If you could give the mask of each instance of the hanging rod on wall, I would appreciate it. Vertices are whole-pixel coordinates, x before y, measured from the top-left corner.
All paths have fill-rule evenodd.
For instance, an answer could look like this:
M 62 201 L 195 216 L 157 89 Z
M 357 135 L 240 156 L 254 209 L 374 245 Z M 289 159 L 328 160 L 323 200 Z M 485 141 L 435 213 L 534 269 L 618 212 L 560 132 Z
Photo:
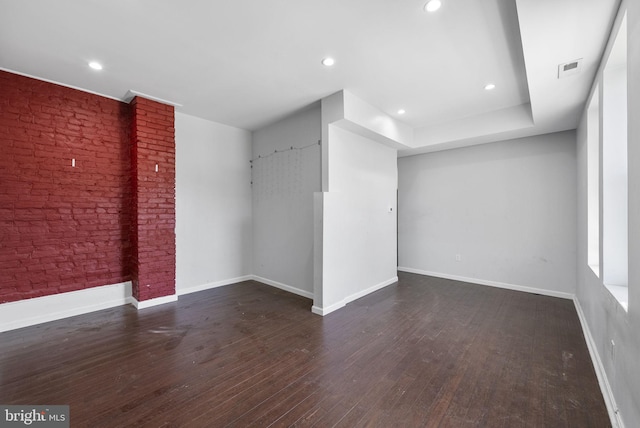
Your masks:
M 252 163 L 257 160 L 262 159 L 264 159 L 275 155 L 281 153 L 283 153 L 295 150 L 303 150 L 321 144 L 321 140 L 318 140 L 317 143 L 313 143 L 300 147 L 296 147 L 292 146 L 289 148 L 280 150 L 276 150 L 272 153 L 271 153 L 264 155 L 260 155 L 257 157 L 250 160 L 249 162 Z

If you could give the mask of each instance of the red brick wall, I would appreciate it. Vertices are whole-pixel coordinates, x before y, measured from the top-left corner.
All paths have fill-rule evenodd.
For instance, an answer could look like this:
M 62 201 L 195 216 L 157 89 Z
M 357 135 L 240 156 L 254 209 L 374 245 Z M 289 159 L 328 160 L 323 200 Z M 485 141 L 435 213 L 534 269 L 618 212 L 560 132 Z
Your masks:
M 126 281 L 130 279 L 131 246 L 129 236 L 131 214 L 130 153 L 129 146 L 130 106 L 117 101 L 52 84 L 0 71 L 0 303 Z M 76 160 L 76 168 L 72 167 L 72 159 Z
M 175 152 L 174 129 L 174 107 L 137 97 L 131 102 L 132 112 L 132 164 L 134 212 L 132 229 L 133 253 L 132 277 L 133 283 L 133 295 L 139 301 L 175 294 Z
M 80 91 L 0 71 L 0 303 L 14 301 L 133 280 L 135 298 L 143 300 L 175 293 L 175 156 L 173 107 L 138 98 L 131 105 Z

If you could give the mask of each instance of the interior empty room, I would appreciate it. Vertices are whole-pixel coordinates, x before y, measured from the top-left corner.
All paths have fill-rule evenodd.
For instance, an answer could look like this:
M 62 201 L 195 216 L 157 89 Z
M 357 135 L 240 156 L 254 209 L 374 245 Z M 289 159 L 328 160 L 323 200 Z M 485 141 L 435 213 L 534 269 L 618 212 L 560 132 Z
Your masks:
M 640 3 L 632 0 L 519 0 L 187 1 L 2 0 L 0 10 L 0 426 L 149 427 L 287 426 L 344 427 L 640 427 L 640 263 L 640 172 L 640 21 Z

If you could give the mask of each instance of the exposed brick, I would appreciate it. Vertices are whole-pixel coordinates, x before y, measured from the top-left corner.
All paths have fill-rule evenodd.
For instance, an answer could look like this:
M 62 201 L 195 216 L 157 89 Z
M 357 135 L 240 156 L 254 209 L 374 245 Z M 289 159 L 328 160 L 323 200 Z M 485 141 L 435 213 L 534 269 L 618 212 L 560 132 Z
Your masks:
M 10 269 L 0 268 L 0 303 L 47 295 L 130 280 L 131 242 L 122 229 L 128 229 L 131 219 L 130 137 L 130 108 L 127 104 L 68 88 L 0 71 L 0 124 L 3 153 L 0 157 L 0 219 L 3 250 L 1 259 Z M 107 260 L 104 269 L 94 270 L 96 260 Z M 76 158 L 76 168 L 71 167 L 71 158 Z M 117 206 L 118 209 L 105 210 L 106 206 Z
M 133 111 L 131 136 L 132 140 L 132 178 L 134 206 L 131 226 L 133 253 L 132 278 L 134 297 L 140 301 L 175 294 L 175 235 L 174 231 L 175 217 L 175 145 L 173 140 L 174 130 L 174 116 L 173 107 L 141 98 L 136 98 L 131 102 Z M 170 216 L 161 220 L 153 210 L 165 204 L 162 214 Z M 155 164 L 158 164 L 159 172 L 155 173 Z
M 93 287 L 133 279 L 135 298 L 143 300 L 175 293 L 175 136 L 173 107 L 137 97 L 130 105 L 79 91 L 0 71 L 0 132 L 3 142 L 3 155 L 0 159 L 0 203 L 1 247 L 0 284 L 0 303 Z M 71 159 L 76 159 L 76 168 L 71 167 Z M 155 173 L 155 164 L 159 165 L 160 171 Z

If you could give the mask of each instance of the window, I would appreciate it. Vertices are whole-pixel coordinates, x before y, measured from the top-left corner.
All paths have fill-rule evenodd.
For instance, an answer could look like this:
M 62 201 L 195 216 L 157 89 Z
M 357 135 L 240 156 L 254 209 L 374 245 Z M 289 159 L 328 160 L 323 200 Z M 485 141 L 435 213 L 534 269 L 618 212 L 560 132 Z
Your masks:
M 602 84 L 602 233 L 602 281 L 626 310 L 628 305 L 628 187 L 627 146 L 627 33 L 625 14 L 604 69 Z
M 590 103 L 587 112 L 587 222 L 588 226 L 587 237 L 588 244 L 587 251 L 588 265 L 599 278 L 600 276 L 600 146 L 600 87 L 596 86 Z

